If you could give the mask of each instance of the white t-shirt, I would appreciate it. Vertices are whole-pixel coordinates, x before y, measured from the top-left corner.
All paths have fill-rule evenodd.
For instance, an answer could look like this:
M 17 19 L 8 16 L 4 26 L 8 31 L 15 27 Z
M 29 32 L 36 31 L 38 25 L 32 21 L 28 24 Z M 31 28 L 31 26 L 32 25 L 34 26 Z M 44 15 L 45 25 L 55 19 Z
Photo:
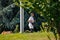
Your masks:
M 30 16 L 28 20 L 29 20 L 33 21 L 28 23 L 30 24 L 28 24 L 29 28 L 34 28 L 33 24 L 31 23 L 34 23 L 34 19 L 33 16 Z

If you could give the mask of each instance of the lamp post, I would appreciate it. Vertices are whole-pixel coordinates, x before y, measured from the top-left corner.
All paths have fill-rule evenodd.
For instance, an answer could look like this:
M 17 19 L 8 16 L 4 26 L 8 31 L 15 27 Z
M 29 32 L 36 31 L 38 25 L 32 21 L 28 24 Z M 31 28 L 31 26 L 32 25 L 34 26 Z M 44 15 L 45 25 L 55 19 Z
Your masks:
M 24 8 L 23 8 L 20 6 L 20 33 L 23 33 L 24 31 Z M 20 5 L 23 5 L 22 4 L 20 0 Z

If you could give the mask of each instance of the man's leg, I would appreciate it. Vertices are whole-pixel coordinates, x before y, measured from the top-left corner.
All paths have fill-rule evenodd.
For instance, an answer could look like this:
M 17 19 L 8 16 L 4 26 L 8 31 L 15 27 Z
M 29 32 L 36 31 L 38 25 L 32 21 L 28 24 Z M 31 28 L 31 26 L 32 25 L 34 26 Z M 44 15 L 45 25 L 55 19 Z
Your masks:
M 30 31 L 33 32 L 33 28 L 31 28 Z
M 30 24 L 29 27 L 31 32 L 33 32 L 34 28 L 32 24 Z

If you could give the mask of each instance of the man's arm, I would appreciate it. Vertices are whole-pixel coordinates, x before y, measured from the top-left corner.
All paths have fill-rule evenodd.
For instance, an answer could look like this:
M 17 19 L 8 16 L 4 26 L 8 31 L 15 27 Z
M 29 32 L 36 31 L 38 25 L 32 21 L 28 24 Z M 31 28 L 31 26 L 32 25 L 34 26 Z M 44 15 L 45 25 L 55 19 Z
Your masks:
M 28 22 L 32 22 L 31 17 L 28 19 Z

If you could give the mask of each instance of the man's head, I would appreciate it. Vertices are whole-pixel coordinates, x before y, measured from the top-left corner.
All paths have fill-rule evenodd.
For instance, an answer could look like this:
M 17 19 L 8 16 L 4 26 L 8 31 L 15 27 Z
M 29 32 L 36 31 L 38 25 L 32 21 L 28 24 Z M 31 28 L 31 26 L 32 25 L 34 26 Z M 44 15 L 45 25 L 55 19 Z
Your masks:
M 35 13 L 31 12 L 31 16 L 34 16 L 34 14 Z

